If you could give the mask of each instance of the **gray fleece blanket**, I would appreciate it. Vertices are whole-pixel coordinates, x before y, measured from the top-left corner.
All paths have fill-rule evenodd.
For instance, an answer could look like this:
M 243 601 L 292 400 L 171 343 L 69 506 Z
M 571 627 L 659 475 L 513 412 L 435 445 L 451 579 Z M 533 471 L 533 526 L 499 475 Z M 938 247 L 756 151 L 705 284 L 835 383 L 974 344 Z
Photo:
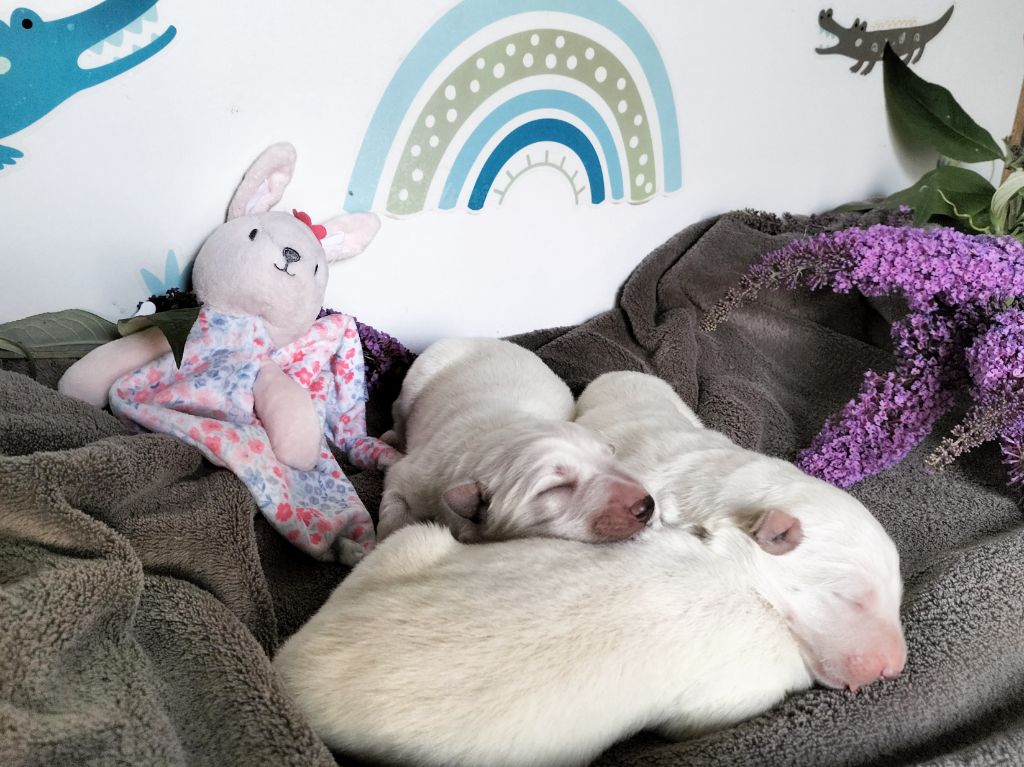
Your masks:
M 198 452 L 163 435 L 129 435 L 112 416 L 62 397 L 51 388 L 63 365 L 56 363 L 31 370 L 36 379 L 0 370 L 0 764 L 181 764 L 333 764 L 333 759 L 276 685 L 268 659 L 278 644 L 310 616 L 345 573 L 344 568 L 315 562 L 283 542 L 263 521 L 243 484 L 229 473 L 204 463 Z M 1024 765 L 1024 524 L 994 449 L 981 449 L 934 477 L 921 469 L 930 441 L 893 470 L 853 488 L 892 535 L 901 551 L 906 587 L 904 618 L 910 657 L 903 677 L 851 694 L 819 688 L 793 696 L 770 712 L 726 731 L 679 744 L 642 734 L 610 750 L 600 765 Z M 732 214 L 688 227 L 643 261 L 624 285 L 614 309 L 577 327 L 540 331 L 514 339 L 537 352 L 577 391 L 603 371 L 618 369 L 646 370 L 667 379 L 708 424 L 751 448 L 790 459 L 809 442 L 825 417 L 856 392 L 864 369 L 888 367 L 887 322 L 900 307 L 855 297 L 797 292 L 766 295 L 709 335 L 697 327 L 702 314 L 757 256 L 805 233 L 838 226 L 848 221 Z M 379 501 L 381 476 L 365 472 L 352 475 L 357 489 L 373 510 Z M 373 434 L 386 426 L 387 401 L 370 401 Z

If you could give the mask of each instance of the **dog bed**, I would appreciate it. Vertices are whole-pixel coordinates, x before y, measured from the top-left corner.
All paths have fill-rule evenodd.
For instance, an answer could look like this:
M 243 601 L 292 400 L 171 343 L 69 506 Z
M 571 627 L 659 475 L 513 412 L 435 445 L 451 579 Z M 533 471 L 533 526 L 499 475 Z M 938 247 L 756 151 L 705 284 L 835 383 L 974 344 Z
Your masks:
M 233 474 L 205 463 L 197 451 L 164 435 L 129 435 L 114 417 L 59 395 L 52 387 L 69 361 L 42 360 L 29 379 L 24 364 L 5 360 L 0 375 L 0 764 L 299 765 L 355 763 L 327 751 L 284 696 L 270 671 L 269 656 L 325 599 L 345 569 L 312 560 L 285 542 L 265 523 L 244 485 Z M 938 442 L 933 436 L 892 470 L 854 486 L 853 493 L 871 508 L 899 546 L 906 586 L 903 614 L 910 655 L 902 677 L 851 693 L 814 688 L 743 724 L 694 740 L 674 744 L 644 733 L 616 746 L 598 760 L 598 765 L 1024 765 L 1024 524 L 995 447 L 986 445 L 937 475 L 925 473 L 922 459 Z M 537 352 L 577 391 L 602 372 L 618 369 L 644 370 L 668 380 L 707 424 L 750 448 L 792 459 L 825 420 L 858 390 L 863 371 L 891 366 L 886 329 L 900 307 L 855 296 L 789 291 L 765 294 L 709 335 L 697 327 L 702 315 L 758 256 L 801 235 L 851 224 L 843 217 L 782 217 L 742 211 L 691 225 L 647 257 L 627 280 L 613 309 L 576 327 L 539 331 L 512 339 Z M 372 510 L 380 503 L 381 475 L 353 472 L 354 485 Z M 390 402 L 380 396 L 370 401 L 371 433 L 384 429 Z

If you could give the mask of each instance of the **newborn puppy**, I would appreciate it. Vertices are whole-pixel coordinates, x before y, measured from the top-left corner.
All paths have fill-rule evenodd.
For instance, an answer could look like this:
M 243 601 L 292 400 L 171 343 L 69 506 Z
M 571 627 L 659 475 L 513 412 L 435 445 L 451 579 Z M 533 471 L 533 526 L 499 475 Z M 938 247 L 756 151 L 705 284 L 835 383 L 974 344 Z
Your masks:
M 613 374 L 599 379 L 580 397 L 580 418 L 613 439 L 624 461 L 649 482 L 658 502 L 660 528 L 612 546 L 542 538 L 467 547 L 433 524 L 412 526 L 391 537 L 361 562 L 312 619 L 282 646 L 273 665 L 312 727 L 332 748 L 393 763 L 437 765 L 581 765 L 615 742 L 647 727 L 676 739 L 724 727 L 768 709 L 789 693 L 814 683 L 853 689 L 901 673 L 907 655 L 898 613 L 902 588 L 896 549 L 877 521 L 852 497 L 781 462 L 738 448 L 721 434 L 705 429 L 665 383 L 646 376 Z
M 706 428 L 666 382 L 651 375 L 616 371 L 599 377 L 584 390 L 577 404 L 577 423 L 588 426 L 613 444 L 621 461 L 644 481 L 656 500 L 658 512 L 653 527 L 685 525 L 698 532 L 712 532 L 723 523 L 754 531 L 760 544 L 780 556 L 770 559 L 772 574 L 761 588 L 774 590 L 772 599 L 803 646 L 817 678 L 830 686 L 855 689 L 902 667 L 906 649 L 898 616 L 902 590 L 895 545 L 871 513 L 849 494 L 796 468 L 793 464 L 736 446 L 723 434 Z
M 651 517 L 654 505 L 646 489 L 624 470 L 605 442 L 583 426 L 573 423 L 574 401 L 569 389 L 534 353 L 509 342 L 493 339 L 447 339 L 433 344 L 411 365 L 393 409 L 395 430 L 384 438 L 402 447 L 407 455 L 388 470 L 381 504 L 378 537 L 382 539 L 413 520 L 432 520 L 448 526 L 458 539 L 466 542 L 532 536 L 551 536 L 592 542 L 625 539 L 641 532 Z

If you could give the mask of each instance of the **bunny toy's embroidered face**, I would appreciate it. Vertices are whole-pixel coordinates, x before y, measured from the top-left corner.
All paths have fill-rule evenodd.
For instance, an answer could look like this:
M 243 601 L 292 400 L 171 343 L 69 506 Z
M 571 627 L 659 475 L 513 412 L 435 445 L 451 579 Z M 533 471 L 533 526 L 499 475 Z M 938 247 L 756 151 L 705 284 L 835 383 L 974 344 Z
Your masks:
M 212 233 L 197 256 L 192 278 L 197 293 L 205 304 L 231 314 L 255 315 L 261 317 L 276 345 L 285 345 L 309 328 L 322 307 L 328 276 L 327 257 L 320 242 L 308 226 L 290 213 L 267 212 L 243 216 L 225 223 Z

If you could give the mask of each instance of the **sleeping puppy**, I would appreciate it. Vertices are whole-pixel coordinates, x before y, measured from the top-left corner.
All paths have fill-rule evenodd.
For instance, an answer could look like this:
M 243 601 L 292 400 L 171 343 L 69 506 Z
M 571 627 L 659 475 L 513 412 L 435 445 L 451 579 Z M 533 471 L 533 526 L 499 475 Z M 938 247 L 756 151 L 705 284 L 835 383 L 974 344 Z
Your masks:
M 658 512 L 651 527 L 686 526 L 701 535 L 713 534 L 718 525 L 738 525 L 751 532 L 766 551 L 783 555 L 770 560 L 774 569 L 769 584 L 775 593 L 772 598 L 803 645 L 814 650 L 808 660 L 817 679 L 831 686 L 856 688 L 882 676 L 885 670 L 902 666 L 905 648 L 898 618 L 902 587 L 894 544 L 872 514 L 848 493 L 802 472 L 794 464 L 739 447 L 723 434 L 706 428 L 667 383 L 653 376 L 632 372 L 613 372 L 599 377 L 584 390 L 577 403 L 577 423 L 590 427 L 616 447 L 618 457 L 644 481 L 656 500 Z
M 646 728 L 677 739 L 728 726 L 770 708 L 788 693 L 819 683 L 853 689 L 900 674 L 907 654 L 898 613 L 902 590 L 897 550 L 876 520 L 854 498 L 783 463 L 739 448 L 722 435 L 703 428 L 666 383 L 639 374 L 610 374 L 593 383 L 580 398 L 580 418 L 613 438 L 623 460 L 649 482 L 658 502 L 660 526 L 630 540 L 601 547 L 550 538 L 466 546 L 431 524 L 402 529 L 361 562 L 309 622 L 283 645 L 274 661 L 276 672 L 317 733 L 334 749 L 396 763 L 436 765 L 581 765 L 618 740 Z
M 531 536 L 552 536 L 591 542 L 626 539 L 641 531 L 650 519 L 654 504 L 646 489 L 621 467 L 606 443 L 583 426 L 573 423 L 574 399 L 568 387 L 533 353 L 509 342 L 493 339 L 447 339 L 433 344 L 411 365 L 393 409 L 395 429 L 384 438 L 401 447 L 407 455 L 388 470 L 380 509 L 379 540 L 412 521 L 433 520 L 449 527 L 459 540 L 467 542 Z

